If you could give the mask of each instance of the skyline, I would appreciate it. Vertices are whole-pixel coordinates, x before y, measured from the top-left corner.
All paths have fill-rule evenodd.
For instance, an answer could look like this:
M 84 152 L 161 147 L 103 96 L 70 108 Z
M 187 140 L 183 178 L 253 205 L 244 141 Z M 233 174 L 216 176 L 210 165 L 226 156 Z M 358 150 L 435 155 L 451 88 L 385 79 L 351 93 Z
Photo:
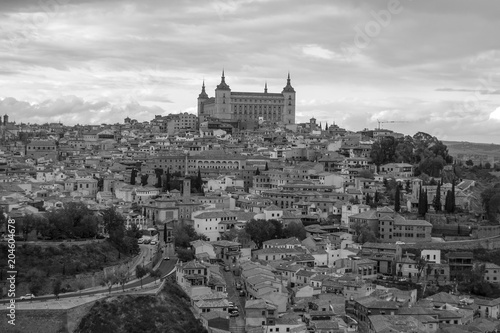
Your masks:
M 148 122 L 157 114 L 185 112 L 196 113 L 196 100 L 204 79 L 208 95 L 212 96 L 224 68 L 227 83 L 233 91 L 262 92 L 266 81 L 270 92 L 280 92 L 285 85 L 288 71 L 297 94 L 297 122 L 305 122 L 313 116 L 320 122 L 335 123 L 344 128 L 355 131 L 378 126 L 377 120 L 406 122 L 395 124 L 382 124 L 385 128 L 411 135 L 422 130 L 444 141 L 467 141 L 500 144 L 500 89 L 498 85 L 500 42 L 484 33 L 500 29 L 495 14 L 500 8 L 500 3 L 481 1 L 472 3 L 465 1 L 418 2 L 409 0 L 308 2 L 277 0 L 210 0 L 205 2 L 148 0 L 140 3 L 130 1 L 60 0 L 7 0 L 0 5 L 0 114 L 8 113 L 12 121 L 38 123 L 62 121 L 66 125 L 122 122 L 126 116 Z

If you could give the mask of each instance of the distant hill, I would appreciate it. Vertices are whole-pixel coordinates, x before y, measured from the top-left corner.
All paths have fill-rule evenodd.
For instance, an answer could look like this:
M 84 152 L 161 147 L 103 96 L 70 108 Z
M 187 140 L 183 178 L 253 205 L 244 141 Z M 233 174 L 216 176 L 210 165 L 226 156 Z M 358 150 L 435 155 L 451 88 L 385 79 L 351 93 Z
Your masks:
M 189 297 L 173 282 L 167 281 L 163 289 L 157 296 L 145 295 L 127 295 L 112 297 L 96 302 L 87 315 L 84 316 L 75 332 L 80 333 L 108 332 L 119 333 L 134 333 L 139 332 L 158 333 L 162 332 L 177 333 L 205 333 L 207 332 L 191 312 L 189 306 Z
M 500 162 L 500 145 L 496 144 L 476 143 L 467 142 L 447 141 L 442 142 L 448 147 L 449 155 L 455 156 L 460 153 L 465 154 L 472 154 L 489 155 L 494 157 L 495 162 Z

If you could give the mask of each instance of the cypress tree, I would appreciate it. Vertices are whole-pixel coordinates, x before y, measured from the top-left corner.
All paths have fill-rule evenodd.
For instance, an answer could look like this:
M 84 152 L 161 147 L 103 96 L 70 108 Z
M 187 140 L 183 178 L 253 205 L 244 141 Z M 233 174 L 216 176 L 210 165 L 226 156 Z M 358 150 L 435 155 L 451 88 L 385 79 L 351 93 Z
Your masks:
M 396 212 L 399 212 L 401 208 L 400 195 L 400 190 L 399 186 L 400 185 L 396 186 L 395 197 L 395 204 L 394 208 Z
M 133 185 L 137 184 L 136 183 L 137 170 L 136 169 L 132 169 L 131 174 L 130 184 Z
M 451 213 L 452 212 L 451 201 L 452 197 L 451 192 L 452 191 L 448 190 L 446 195 L 445 202 L 445 210 L 447 213 Z
M 451 213 L 454 213 L 456 207 L 455 206 L 455 182 L 453 178 L 452 183 L 451 197 L 450 201 Z
M 425 217 L 425 215 L 428 211 L 428 194 L 427 189 L 424 193 L 424 212 L 423 216 Z
M 437 187 L 436 191 L 436 195 L 435 195 L 433 203 L 434 209 L 437 212 L 441 211 L 441 185 L 439 181 Z
M 197 185 L 197 189 L 198 189 L 200 193 L 202 190 L 203 180 L 202 182 L 201 171 L 199 167 L 198 172 L 197 179 L 196 181 Z
M 378 203 L 379 201 L 379 194 L 377 190 L 375 193 L 374 199 L 374 203 Z
M 365 201 L 367 205 L 369 205 L 371 201 L 371 197 L 369 193 L 366 194 L 366 198 L 365 200 L 367 201 Z
M 258 175 L 260 175 L 260 171 L 258 167 L 257 168 L 255 172 L 256 177 Z
M 166 179 L 164 185 L 164 189 L 165 191 L 169 191 L 171 190 L 170 181 L 171 183 L 171 178 L 170 173 L 168 168 L 166 174 Z
M 268 171 L 269 170 L 268 163 L 266 162 L 264 171 Z

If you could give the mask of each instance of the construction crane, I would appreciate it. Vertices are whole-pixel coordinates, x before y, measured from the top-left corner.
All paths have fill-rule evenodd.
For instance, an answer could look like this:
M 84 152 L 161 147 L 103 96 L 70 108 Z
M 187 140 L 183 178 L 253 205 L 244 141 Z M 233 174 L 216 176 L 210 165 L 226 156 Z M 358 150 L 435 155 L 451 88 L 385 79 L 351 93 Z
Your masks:
M 381 124 L 386 123 L 408 123 L 408 121 L 385 121 L 383 120 L 381 121 L 377 119 L 378 125 L 378 130 L 382 129 L 381 128 Z

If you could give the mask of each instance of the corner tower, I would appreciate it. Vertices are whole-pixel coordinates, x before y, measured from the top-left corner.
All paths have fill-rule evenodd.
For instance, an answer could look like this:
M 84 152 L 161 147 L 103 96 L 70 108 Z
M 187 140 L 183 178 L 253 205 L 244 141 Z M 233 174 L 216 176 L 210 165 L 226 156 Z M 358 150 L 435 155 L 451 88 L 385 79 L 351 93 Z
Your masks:
M 231 91 L 230 87 L 226 84 L 225 79 L 224 70 L 222 70 L 221 82 L 215 90 L 215 116 L 220 119 L 232 119 L 231 106 Z
M 282 93 L 284 97 L 284 106 L 282 120 L 285 125 L 290 124 L 295 124 L 295 113 L 296 97 L 296 93 L 294 89 L 291 84 L 290 73 L 288 73 L 287 81 L 287 85 L 283 89 Z

